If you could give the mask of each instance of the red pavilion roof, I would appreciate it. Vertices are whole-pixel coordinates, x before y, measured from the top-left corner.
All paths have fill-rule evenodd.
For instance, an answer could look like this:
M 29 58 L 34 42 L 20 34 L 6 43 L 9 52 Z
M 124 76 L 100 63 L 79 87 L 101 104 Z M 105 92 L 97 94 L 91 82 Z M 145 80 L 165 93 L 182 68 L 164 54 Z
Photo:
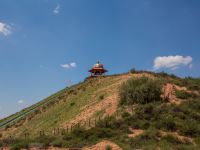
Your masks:
M 94 65 L 89 71 L 89 72 L 93 72 L 92 73 L 96 71 L 99 71 L 103 73 L 107 72 L 106 68 L 105 70 L 103 64 L 100 64 L 98 61 L 97 64 Z

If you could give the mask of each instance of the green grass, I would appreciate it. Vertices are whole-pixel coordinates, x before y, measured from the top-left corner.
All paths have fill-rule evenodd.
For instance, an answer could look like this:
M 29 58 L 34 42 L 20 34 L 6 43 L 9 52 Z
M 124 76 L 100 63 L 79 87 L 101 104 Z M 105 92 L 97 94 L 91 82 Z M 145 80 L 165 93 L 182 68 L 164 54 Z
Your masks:
M 189 93 L 185 91 L 181 90 L 176 90 L 175 93 L 177 98 L 183 99 L 187 99 L 192 97 L 192 94 Z

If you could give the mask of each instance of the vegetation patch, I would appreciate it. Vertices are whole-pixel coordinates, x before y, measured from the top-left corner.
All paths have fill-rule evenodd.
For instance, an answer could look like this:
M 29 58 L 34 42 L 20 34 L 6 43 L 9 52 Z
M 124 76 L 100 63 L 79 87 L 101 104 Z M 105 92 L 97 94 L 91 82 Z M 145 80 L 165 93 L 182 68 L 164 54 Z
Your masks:
M 152 102 L 161 101 L 162 86 L 161 82 L 157 80 L 153 80 L 146 77 L 143 77 L 139 79 L 131 79 L 124 83 L 120 90 L 120 97 L 121 99 L 120 104 L 123 105 L 128 105 L 137 103 L 140 104 L 144 104 Z
M 119 113 L 115 116 L 107 116 L 96 121 L 96 127 L 86 128 L 77 126 L 70 132 L 61 132 L 57 135 L 47 133 L 46 135 L 35 134 L 35 136 L 31 136 L 35 132 L 47 129 L 56 128 L 65 121 L 71 119 L 79 114 L 80 114 L 80 108 L 88 105 L 88 103 L 97 102 L 109 96 L 110 92 L 99 93 L 98 90 L 107 89 L 111 84 L 115 84 L 120 78 L 114 76 L 103 78 L 101 83 L 95 81 L 95 79 L 87 80 L 82 86 L 78 85 L 63 91 L 48 102 L 52 107 L 44 106 L 45 111 L 38 112 L 39 108 L 34 110 L 37 114 L 34 118 L 29 120 L 26 124 L 19 127 L 14 133 L 21 132 L 20 136 L 13 139 L 9 138 L 1 138 L 0 142 L 0 146 L 10 146 L 14 149 L 28 148 L 35 144 L 35 147 L 45 148 L 51 146 L 73 148 L 71 147 L 81 148 L 85 146 L 93 145 L 105 139 L 113 141 L 121 146 L 124 150 L 139 149 L 198 149 L 200 146 L 200 98 L 187 95 L 189 93 L 183 93 L 186 91 L 180 91 L 176 93 L 177 97 L 190 100 L 184 101 L 179 105 L 165 103 L 161 98 L 163 82 L 171 83 L 175 83 L 180 86 L 191 87 L 192 90 L 199 90 L 199 80 L 190 78 L 181 79 L 175 76 L 163 73 L 161 74 L 155 74 L 158 79 L 163 79 L 162 82 L 159 80 L 154 80 L 144 77 L 137 79 L 131 79 L 124 83 L 120 89 L 120 96 L 121 100 L 119 105 L 120 109 Z M 144 131 L 134 136 L 127 136 L 133 133 L 130 129 Z M 30 134 L 30 139 L 25 139 L 23 134 L 26 129 Z M 103 109 L 95 113 L 95 116 L 100 116 L 104 114 L 105 110 Z M 186 140 L 181 140 L 181 137 L 187 137 L 184 139 L 190 139 L 195 142 L 195 144 Z M 127 106 L 134 109 L 131 113 L 126 110 Z M 108 144 L 105 149 L 111 149 Z M 162 132 L 166 133 L 163 137 Z M 66 101 L 61 101 L 66 98 Z M 168 134 L 170 133 L 177 133 L 175 134 Z M 115 88 L 116 92 L 118 87 Z
M 183 99 L 187 99 L 192 97 L 192 94 L 189 93 L 183 90 L 176 90 L 176 92 L 175 93 L 177 98 Z

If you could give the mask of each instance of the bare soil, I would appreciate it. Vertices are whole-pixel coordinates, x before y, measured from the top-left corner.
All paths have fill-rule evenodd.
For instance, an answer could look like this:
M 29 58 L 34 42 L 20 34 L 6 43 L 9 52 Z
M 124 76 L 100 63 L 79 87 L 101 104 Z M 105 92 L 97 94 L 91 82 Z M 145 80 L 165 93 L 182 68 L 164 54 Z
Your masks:
M 161 135 L 164 136 L 171 135 L 177 138 L 178 140 L 183 142 L 184 143 L 190 143 L 194 145 L 196 145 L 196 144 L 192 138 L 185 136 L 180 135 L 176 132 L 168 132 L 160 131 Z
M 135 129 L 129 128 L 129 130 L 133 133 L 129 134 L 128 133 L 128 137 L 133 138 L 144 133 L 144 130 L 140 129 Z
M 86 147 L 82 149 L 85 150 L 106 150 L 106 147 L 109 146 L 113 149 L 111 150 L 122 150 L 119 146 L 112 142 L 107 140 L 103 140 L 102 142 L 96 144 L 96 145 L 90 147 Z

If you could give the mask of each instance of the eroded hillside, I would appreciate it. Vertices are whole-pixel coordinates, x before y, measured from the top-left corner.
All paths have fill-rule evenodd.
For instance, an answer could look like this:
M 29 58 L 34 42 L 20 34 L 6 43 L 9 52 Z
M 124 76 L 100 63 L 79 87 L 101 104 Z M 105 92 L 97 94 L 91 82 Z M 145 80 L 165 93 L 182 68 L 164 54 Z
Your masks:
M 64 89 L 44 100 L 9 117 L 4 119 L 0 123 L 9 122 L 0 132 L 0 138 L 5 139 L 12 142 L 12 137 L 20 138 L 23 140 L 32 139 L 24 142 L 30 144 L 36 141 L 43 144 L 48 143 L 48 148 L 61 147 L 84 147 L 93 149 L 102 145 L 101 141 L 106 139 L 110 140 L 118 145 L 123 149 L 144 148 L 157 148 L 164 149 L 172 147 L 176 149 L 180 147 L 197 148 L 200 144 L 198 140 L 200 136 L 199 115 L 200 104 L 199 100 L 200 84 L 199 79 L 194 79 L 190 78 L 182 79 L 175 76 L 161 73 L 159 74 L 148 72 L 134 72 L 125 74 L 109 76 L 98 78 L 91 78 L 69 88 Z M 132 87 L 128 87 L 130 91 L 126 93 L 132 102 L 125 105 L 121 105 L 122 98 L 120 92 L 123 84 L 130 79 L 134 79 L 132 84 L 146 76 L 153 84 L 153 81 L 159 81 L 161 93 L 159 94 L 158 101 L 153 98 L 147 101 L 140 101 L 146 92 L 151 91 L 149 96 L 153 96 L 154 91 L 148 88 L 156 88 L 149 84 L 147 84 L 143 81 L 144 85 L 137 89 L 136 96 L 140 97 L 136 102 L 130 92 L 136 90 Z M 61 129 L 67 131 L 78 125 L 72 133 L 63 133 Z M 103 149 L 107 145 L 103 141 Z M 20 144 L 19 139 L 16 143 Z
M 72 125 L 85 121 L 92 118 L 107 115 L 112 115 L 116 111 L 119 99 L 118 92 L 120 85 L 127 80 L 133 76 L 132 74 L 123 74 L 125 75 L 114 76 L 110 76 L 102 78 L 97 79 L 95 78 L 89 79 L 84 82 L 69 88 L 64 89 L 53 97 L 50 102 L 46 103 L 38 108 L 28 115 L 15 123 L 11 126 L 6 127 L 6 129 L 1 132 L 2 136 L 8 136 L 12 135 L 19 136 L 28 131 L 32 135 L 37 135 L 41 130 L 45 130 L 47 132 L 51 132 L 54 128 L 61 127 L 65 128 Z

